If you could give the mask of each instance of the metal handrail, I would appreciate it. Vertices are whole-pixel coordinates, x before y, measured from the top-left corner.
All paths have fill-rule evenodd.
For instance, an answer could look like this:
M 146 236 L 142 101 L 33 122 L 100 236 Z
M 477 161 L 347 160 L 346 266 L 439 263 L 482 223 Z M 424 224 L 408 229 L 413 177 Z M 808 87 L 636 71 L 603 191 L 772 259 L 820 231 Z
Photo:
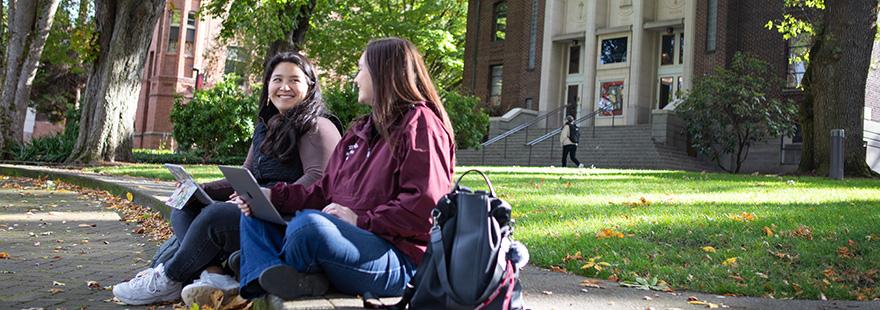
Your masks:
M 525 145 L 530 147 L 535 145 L 548 139 L 560 133 L 562 129 L 562 127 L 553 130 L 533 140 L 526 143 Z M 578 124 L 595 117 L 599 113 L 603 111 L 600 109 L 592 112 L 574 121 L 575 124 Z M 595 130 L 595 125 L 593 125 L 593 130 Z
M 528 122 L 519 125 L 507 131 L 484 142 L 480 145 L 484 148 L 488 146 L 512 135 L 517 133 L 522 130 L 527 128 L 547 118 L 552 114 L 554 114 L 567 106 L 563 105 L 551 111 L 539 115 L 534 119 Z

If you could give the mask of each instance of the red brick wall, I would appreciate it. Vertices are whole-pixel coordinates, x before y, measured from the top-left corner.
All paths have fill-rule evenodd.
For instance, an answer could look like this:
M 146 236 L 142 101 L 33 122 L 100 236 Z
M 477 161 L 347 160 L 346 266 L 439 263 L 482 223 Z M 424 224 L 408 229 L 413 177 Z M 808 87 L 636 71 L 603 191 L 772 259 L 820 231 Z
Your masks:
M 789 99 L 797 102 L 803 98 L 802 92 L 795 89 L 784 89 L 788 60 L 787 43 L 778 32 L 763 27 L 770 20 L 780 18 L 784 11 L 783 3 L 779 1 L 753 0 L 718 0 L 717 35 L 716 51 L 712 52 L 706 50 L 707 33 L 708 1 L 703 0 L 697 2 L 695 43 L 694 72 L 695 79 L 710 73 L 715 66 L 727 66 L 734 55 L 738 51 L 747 53 L 766 61 L 770 66 L 769 70 L 778 81 L 778 87 L 768 89 L 768 94 L 773 97 Z
M 506 37 L 504 41 L 492 42 L 493 24 L 493 7 L 500 1 L 492 0 L 469 1 L 464 65 L 463 88 L 479 97 L 484 104 L 488 101 L 490 77 L 490 65 L 503 65 L 501 106 L 493 109 L 495 115 L 503 113 L 514 107 L 526 107 L 526 98 L 532 98 L 532 108 L 537 109 L 540 83 L 541 49 L 545 0 L 538 0 L 537 31 L 534 69 L 528 69 L 532 8 L 532 0 L 507 0 L 508 16 Z

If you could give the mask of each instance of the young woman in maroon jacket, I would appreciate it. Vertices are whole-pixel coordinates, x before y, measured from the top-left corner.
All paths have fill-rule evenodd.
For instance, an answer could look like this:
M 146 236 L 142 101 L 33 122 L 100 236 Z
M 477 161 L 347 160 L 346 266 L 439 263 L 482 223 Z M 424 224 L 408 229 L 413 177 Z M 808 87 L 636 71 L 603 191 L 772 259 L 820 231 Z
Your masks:
M 241 296 L 251 299 L 268 293 L 287 299 L 324 294 L 330 285 L 342 293 L 380 296 L 397 296 L 401 294 L 425 251 L 429 238 L 430 214 L 438 199 L 450 189 L 454 164 L 454 138 L 451 124 L 419 52 L 411 42 L 396 37 L 371 41 L 359 61 L 359 72 L 355 80 L 359 88 L 358 102 L 372 105 L 372 113 L 355 122 L 339 143 L 331 156 L 323 177 L 311 186 L 281 183 L 264 190 L 280 213 L 295 214 L 285 227 L 251 217 L 249 205 L 237 200 L 243 216 L 241 220 Z

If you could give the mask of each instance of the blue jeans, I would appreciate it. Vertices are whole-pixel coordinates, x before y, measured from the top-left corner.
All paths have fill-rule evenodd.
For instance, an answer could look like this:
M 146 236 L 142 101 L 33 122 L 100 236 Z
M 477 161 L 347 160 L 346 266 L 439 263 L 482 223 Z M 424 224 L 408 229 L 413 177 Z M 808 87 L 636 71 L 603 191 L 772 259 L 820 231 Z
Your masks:
M 174 231 L 180 243 L 179 248 L 172 258 L 165 262 L 164 267 L 165 272 L 169 279 L 180 282 L 187 282 L 198 276 L 201 271 L 213 264 L 219 264 L 223 257 L 239 249 L 239 218 L 241 214 L 236 204 L 217 202 L 201 208 L 189 206 L 181 210 L 173 209 L 171 219 Z
M 241 288 L 253 287 L 261 272 L 267 268 L 279 264 L 287 264 L 304 273 L 324 272 L 332 286 L 342 293 L 354 295 L 369 292 L 376 296 L 400 296 L 416 268 L 405 255 L 397 250 L 391 243 L 372 233 L 345 222 L 333 216 L 314 210 L 299 211 L 286 227 L 246 216 L 241 216 Z M 242 289 L 242 296 L 246 298 L 258 297 L 260 293 Z

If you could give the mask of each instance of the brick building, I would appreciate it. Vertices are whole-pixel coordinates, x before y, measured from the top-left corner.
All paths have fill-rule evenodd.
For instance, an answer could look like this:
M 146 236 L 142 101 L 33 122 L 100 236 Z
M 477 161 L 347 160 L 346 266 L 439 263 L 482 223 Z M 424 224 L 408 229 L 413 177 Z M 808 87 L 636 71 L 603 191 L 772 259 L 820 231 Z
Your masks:
M 203 0 L 170 0 L 166 6 L 165 11 L 156 24 L 143 73 L 141 93 L 138 100 L 135 124 L 134 148 L 174 148 L 172 136 L 172 125 L 169 116 L 175 96 L 179 95 L 190 99 L 198 83 L 199 88 L 209 87 L 222 78 L 223 74 L 240 69 L 242 61 L 241 50 L 233 46 L 222 46 L 216 40 L 222 20 L 206 16 L 198 16 L 197 12 Z
M 532 127 L 556 128 L 566 114 L 584 118 L 582 126 L 621 127 L 617 133 L 629 131 L 632 136 L 622 135 L 616 144 L 628 144 L 647 134 L 654 143 L 684 149 L 682 125 L 673 112 L 681 91 L 689 90 L 694 78 L 710 73 L 715 66 L 727 66 L 737 51 L 747 52 L 765 60 L 785 83 L 784 88 L 769 90 L 772 96 L 799 100 L 804 96 L 797 88 L 805 68 L 804 63 L 788 63 L 789 52 L 809 48 L 802 37 L 785 41 L 781 35 L 764 27 L 767 21 L 782 16 L 784 8 L 781 1 L 743 0 L 485 0 L 470 2 L 463 85 L 473 91 L 493 113 L 492 124 L 492 136 L 521 123 L 536 120 Z M 800 154 L 798 137 L 782 137 L 755 147 L 746 166 L 746 171 L 783 171 L 795 168 Z M 866 92 L 866 131 L 875 128 L 880 119 L 880 70 L 873 68 Z M 869 150 L 869 162 L 880 170 L 880 140 L 874 140 L 875 148 Z M 627 152 L 658 152 L 653 145 Z M 606 141 L 595 149 L 613 149 L 615 141 Z M 601 107 L 610 109 L 591 118 L 587 115 Z M 880 134 L 866 132 L 867 142 L 880 138 Z M 600 156 L 624 157 L 628 154 L 604 153 Z M 880 49 L 874 47 L 874 58 L 880 60 Z M 634 167 L 656 167 L 647 162 Z M 613 163 L 596 158 L 592 162 Z

